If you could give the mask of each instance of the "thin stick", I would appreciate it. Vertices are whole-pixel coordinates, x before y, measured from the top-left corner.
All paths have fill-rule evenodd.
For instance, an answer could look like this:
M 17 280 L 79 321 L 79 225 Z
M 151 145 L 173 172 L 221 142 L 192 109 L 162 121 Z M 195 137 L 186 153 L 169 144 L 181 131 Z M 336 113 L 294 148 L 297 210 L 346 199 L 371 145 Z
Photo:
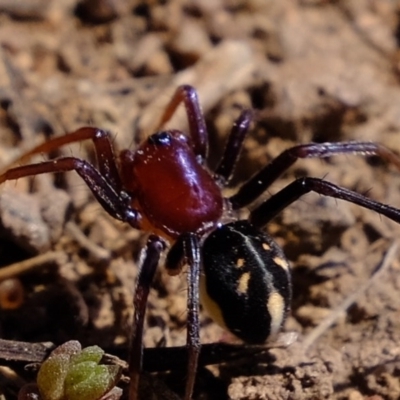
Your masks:
M 85 235 L 76 223 L 70 221 L 66 223 L 65 228 L 66 232 L 83 248 L 87 250 L 96 261 L 101 262 L 107 261 L 111 259 L 111 254 L 108 250 L 103 248 L 92 241 Z
M 61 264 L 66 258 L 65 253 L 60 251 L 51 251 L 41 255 L 39 255 L 23 261 L 19 262 L 0 268 L 0 281 L 18 276 L 22 274 L 51 263 Z
M 346 311 L 383 273 L 392 263 L 396 255 L 399 245 L 398 241 L 394 241 L 389 248 L 383 257 L 381 262 L 377 265 L 367 282 L 359 288 L 356 292 L 351 295 L 338 307 L 334 310 L 314 329 L 306 336 L 303 342 L 303 351 L 307 352 L 311 346 L 313 346 L 319 338 L 321 336 L 332 326 L 342 313 Z
M 275 357 L 269 353 L 269 347 L 262 345 L 248 345 L 221 343 L 214 343 L 210 344 L 204 344 L 200 354 L 199 365 L 203 366 L 230 362 L 238 360 L 244 360 L 248 359 L 252 360 L 257 356 L 261 357 L 264 363 L 272 363 Z M 31 343 L 0 339 L 0 363 L 3 365 L 15 365 L 16 362 L 23 363 L 42 363 L 56 346 L 50 342 L 45 342 Z M 187 350 L 185 345 L 180 347 L 152 348 L 144 348 L 144 371 L 149 372 L 155 372 L 181 369 L 187 358 Z M 123 368 L 125 372 L 128 370 L 128 363 L 115 355 L 109 354 L 104 354 L 103 361 L 107 364 L 118 365 Z M 123 357 L 125 356 L 127 349 L 110 349 L 114 352 L 118 352 Z

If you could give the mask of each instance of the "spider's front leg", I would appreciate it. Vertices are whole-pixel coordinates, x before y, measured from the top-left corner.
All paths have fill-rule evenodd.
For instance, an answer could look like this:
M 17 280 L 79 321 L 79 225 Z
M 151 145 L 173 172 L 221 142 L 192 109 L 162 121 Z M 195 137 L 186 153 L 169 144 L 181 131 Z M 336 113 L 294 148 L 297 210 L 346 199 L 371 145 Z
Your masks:
M 176 89 L 161 118 L 157 130 L 170 120 L 181 103 L 185 105 L 186 113 L 188 118 L 190 135 L 194 145 L 193 152 L 204 162 L 207 156 L 208 146 L 208 135 L 204 115 L 200 105 L 196 89 L 188 85 L 182 85 Z M 254 114 L 252 110 L 243 110 L 233 125 L 223 156 L 215 172 L 215 179 L 224 184 L 228 183 L 241 150 L 244 139 L 247 133 Z
M 188 290 L 187 307 L 188 311 L 187 322 L 187 347 L 188 353 L 187 376 L 184 400 L 190 400 L 192 397 L 195 381 L 200 350 L 201 346 L 200 342 L 199 323 L 199 282 L 200 276 L 201 254 L 199 237 L 195 234 L 189 233 L 180 236 L 168 252 L 165 265 L 170 275 L 177 275 L 181 270 L 184 264 L 188 264 L 187 282 Z
M 59 136 L 51 139 L 37 146 L 25 153 L 20 157 L 13 161 L 12 165 L 22 164 L 26 164 L 33 155 L 44 153 L 48 153 L 68 144 L 79 142 L 86 140 L 92 140 L 94 145 L 100 173 L 118 193 L 121 189 L 121 182 L 109 132 L 93 127 L 83 127 L 75 131 L 61 136 Z M 25 175 L 21 175 L 18 177 L 33 175 L 29 173 Z M 58 172 L 54 170 L 49 172 Z M 0 175 L 4 176 L 5 174 Z
M 73 157 L 64 157 L 62 158 L 35 164 L 29 164 L 9 169 L 0 176 L 0 184 L 6 181 L 46 173 L 56 173 L 70 171 L 76 171 L 83 179 L 97 200 L 108 213 L 115 218 L 128 223 L 135 228 L 140 229 L 140 214 L 130 206 L 129 202 L 125 195 L 118 193 L 110 182 L 92 165 L 86 161 Z
M 190 234 L 185 241 L 185 254 L 189 268 L 187 276 L 188 292 L 188 306 L 187 329 L 188 364 L 188 372 L 184 400 L 191 400 L 194 386 L 200 350 L 199 315 L 199 289 L 200 267 L 200 245 L 199 238 L 194 234 Z
M 214 179 L 224 185 L 228 184 L 233 172 L 241 151 L 244 140 L 247 134 L 254 115 L 253 111 L 249 109 L 244 109 L 235 121 L 233 125 L 226 144 L 224 152 L 218 166 L 217 167 L 214 174 Z
M 169 102 L 159 122 L 157 130 L 159 130 L 164 124 L 168 122 L 175 113 L 180 104 L 183 103 L 185 107 L 189 125 L 190 136 L 193 141 L 193 150 L 196 155 L 199 156 L 202 162 L 206 159 L 208 150 L 208 134 L 204 116 L 200 104 L 196 89 L 188 85 L 182 85 L 177 88 L 173 96 Z
M 139 395 L 139 383 L 143 360 L 143 330 L 146 307 L 151 284 L 158 265 L 161 253 L 164 251 L 166 246 L 164 241 L 156 235 L 151 235 L 148 239 L 146 246 L 142 253 L 139 269 L 139 273 L 133 302 L 134 308 L 134 315 L 130 342 L 129 365 L 130 382 L 129 389 L 129 400 L 137 400 Z

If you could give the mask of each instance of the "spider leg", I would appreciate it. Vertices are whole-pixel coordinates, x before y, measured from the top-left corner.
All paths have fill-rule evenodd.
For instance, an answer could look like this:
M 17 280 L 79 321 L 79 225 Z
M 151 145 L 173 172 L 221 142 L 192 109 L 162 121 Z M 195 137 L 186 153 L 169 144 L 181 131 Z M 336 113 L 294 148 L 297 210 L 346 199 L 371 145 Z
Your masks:
M 175 112 L 179 105 L 183 102 L 185 106 L 188 119 L 190 133 L 194 146 L 193 152 L 200 157 L 203 162 L 207 158 L 208 144 L 208 134 L 203 113 L 201 108 L 196 89 L 188 85 L 182 85 L 177 88 L 174 95 L 167 106 L 162 116 L 158 126 L 158 130 L 167 122 L 169 121 Z
M 188 305 L 187 328 L 188 365 L 187 369 L 188 373 L 185 392 L 184 400 L 190 400 L 192 397 L 198 363 L 198 359 L 201 347 L 199 333 L 199 289 L 200 267 L 200 245 L 199 238 L 193 234 L 189 234 L 184 245 L 185 253 L 189 266 L 187 278 L 188 292 Z
M 117 219 L 128 223 L 135 228 L 140 229 L 140 214 L 130 206 L 130 200 L 126 197 L 119 195 L 107 179 L 92 165 L 86 161 L 73 157 L 64 157 L 57 159 L 35 164 L 29 164 L 9 169 L 0 175 L 0 184 L 9 180 L 14 180 L 22 177 L 33 176 L 45 173 L 53 173 L 70 171 L 74 170 L 81 176 L 97 200 L 110 215 Z
M 400 170 L 400 157 L 385 147 L 379 144 L 371 142 L 351 142 L 331 143 L 327 143 L 315 143 L 298 145 L 288 149 L 283 152 L 258 172 L 238 190 L 236 194 L 229 198 L 232 205 L 233 209 L 239 209 L 249 204 L 259 196 L 284 172 L 300 158 L 323 158 L 346 153 L 365 155 L 377 155 L 393 164 Z
M 139 395 L 139 380 L 142 367 L 143 357 L 143 329 L 145 313 L 150 286 L 153 280 L 156 269 L 158 265 L 161 253 L 165 248 L 165 244 L 162 239 L 155 235 L 151 235 L 148 239 L 145 250 L 142 254 L 143 258 L 140 266 L 138 279 L 133 302 L 134 308 L 134 317 L 131 337 L 129 357 L 129 373 L 130 377 L 129 394 L 129 400 L 137 400 Z
M 243 142 L 247 133 L 254 114 L 253 114 L 252 110 L 246 109 L 248 110 L 243 110 L 238 118 L 234 123 L 227 142 L 223 155 L 219 164 L 215 171 L 214 178 L 215 179 L 225 185 L 229 182 L 235 166 L 241 151 Z
M 93 127 L 83 127 L 75 131 L 62 136 L 53 138 L 37 146 L 25 153 L 11 164 L 13 165 L 26 163 L 33 155 L 52 151 L 68 144 L 85 140 L 92 140 L 94 144 L 100 172 L 117 192 L 122 189 L 118 169 L 116 163 L 109 132 Z
M 198 236 L 194 234 L 182 234 L 177 239 L 167 254 L 165 266 L 171 276 L 179 273 L 186 262 L 189 266 L 187 276 L 188 296 L 187 300 L 188 304 L 187 329 L 187 348 L 188 354 L 187 377 L 184 400 L 190 400 L 192 397 L 197 369 L 199 355 L 201 346 L 199 336 L 199 289 L 200 267 L 200 244 Z
M 322 195 L 344 200 L 374 211 L 389 218 L 400 224 L 400 210 L 390 206 L 370 199 L 358 193 L 335 185 L 327 181 L 317 178 L 303 177 L 294 181 L 265 201 L 251 212 L 249 219 L 251 223 L 260 228 L 266 224 L 280 212 L 285 208 L 305 194 L 312 191 Z

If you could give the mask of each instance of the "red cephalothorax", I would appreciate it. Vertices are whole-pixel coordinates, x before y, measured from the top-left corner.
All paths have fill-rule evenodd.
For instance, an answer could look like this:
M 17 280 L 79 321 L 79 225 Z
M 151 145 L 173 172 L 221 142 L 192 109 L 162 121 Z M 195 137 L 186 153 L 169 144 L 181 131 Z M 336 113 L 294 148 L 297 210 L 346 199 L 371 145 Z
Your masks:
M 196 232 L 203 233 L 213 227 L 222 215 L 223 205 L 223 200 L 220 189 L 210 174 L 195 156 L 189 138 L 181 132 L 175 131 L 163 131 L 152 135 L 145 141 L 141 145 L 134 154 L 132 165 L 133 169 L 133 182 L 135 182 L 135 191 L 133 195 L 142 211 L 152 225 L 172 237 L 176 237 L 183 233 Z

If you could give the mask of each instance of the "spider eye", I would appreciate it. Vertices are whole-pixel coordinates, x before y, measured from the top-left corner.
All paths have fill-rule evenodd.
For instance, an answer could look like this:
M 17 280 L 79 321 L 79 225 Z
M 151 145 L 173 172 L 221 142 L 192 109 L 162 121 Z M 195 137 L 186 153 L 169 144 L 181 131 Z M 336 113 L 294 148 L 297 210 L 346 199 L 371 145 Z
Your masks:
M 166 131 L 161 131 L 163 132 L 159 132 L 152 135 L 148 138 L 148 142 L 149 144 L 158 145 L 170 145 L 171 141 L 171 137 L 170 133 Z

